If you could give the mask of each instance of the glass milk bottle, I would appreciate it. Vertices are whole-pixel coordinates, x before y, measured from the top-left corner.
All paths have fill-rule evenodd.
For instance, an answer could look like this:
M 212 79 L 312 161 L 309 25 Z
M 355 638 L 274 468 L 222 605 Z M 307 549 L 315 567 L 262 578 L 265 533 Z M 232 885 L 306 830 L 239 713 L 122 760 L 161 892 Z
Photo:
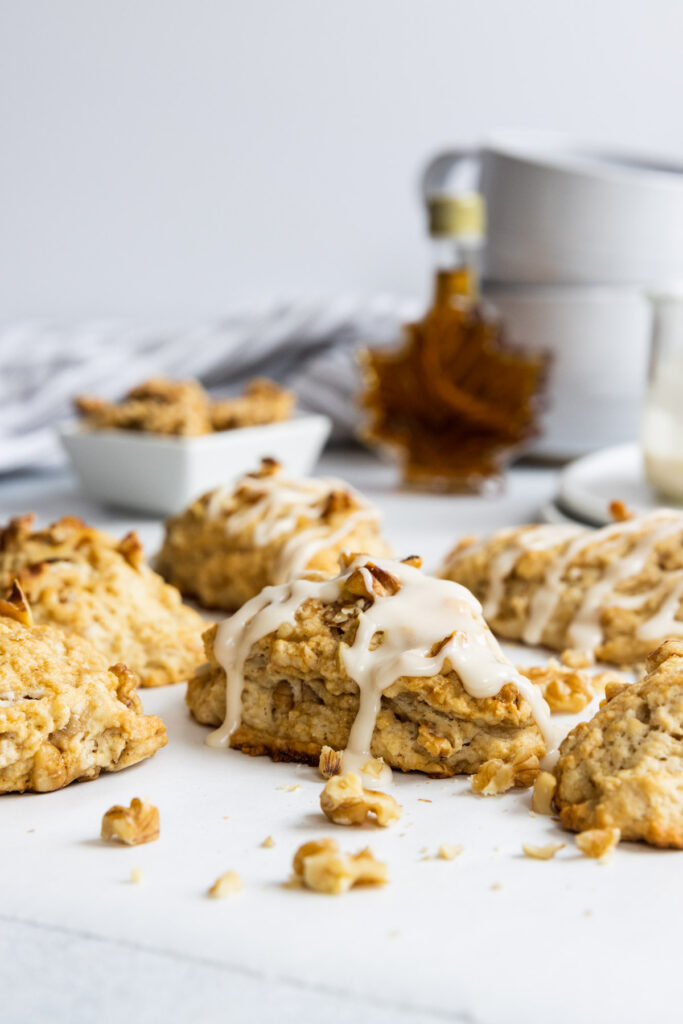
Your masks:
M 662 499 L 671 503 L 683 503 L 683 285 L 678 291 L 650 296 L 653 314 L 650 364 L 642 427 L 642 444 L 646 476 L 650 484 Z

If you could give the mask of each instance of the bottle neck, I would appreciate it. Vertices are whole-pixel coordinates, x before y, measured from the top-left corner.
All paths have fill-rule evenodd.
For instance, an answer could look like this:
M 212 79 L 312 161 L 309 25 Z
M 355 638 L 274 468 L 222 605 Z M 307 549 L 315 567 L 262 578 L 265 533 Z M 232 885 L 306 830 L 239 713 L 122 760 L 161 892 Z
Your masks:
M 479 295 L 479 280 L 482 244 L 482 240 L 453 237 L 437 237 L 431 239 L 432 251 L 432 267 L 434 278 L 434 305 L 446 305 L 455 297 L 477 300 Z

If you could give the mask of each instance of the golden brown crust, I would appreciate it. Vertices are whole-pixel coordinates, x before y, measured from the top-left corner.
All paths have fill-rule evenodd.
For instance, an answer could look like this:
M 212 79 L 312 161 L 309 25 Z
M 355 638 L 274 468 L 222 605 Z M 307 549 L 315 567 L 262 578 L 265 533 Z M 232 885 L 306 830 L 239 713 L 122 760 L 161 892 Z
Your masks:
M 526 549 L 519 543 L 540 528 L 531 526 L 499 531 L 480 544 L 467 537 L 447 557 L 439 575 L 465 585 L 484 605 L 491 596 L 493 569 L 500 557 L 517 555 L 503 582 L 501 595 L 493 610 L 485 607 L 487 621 L 496 635 L 511 640 L 522 640 L 529 621 L 533 598 L 547 579 L 549 571 L 563 559 L 572 541 L 566 538 L 541 550 Z M 683 522 L 680 529 L 659 540 L 640 563 L 636 571 L 606 591 L 596 615 L 601 637 L 593 650 L 596 658 L 622 666 L 632 666 L 640 662 L 668 636 L 639 636 L 639 630 L 663 606 L 683 577 Z M 590 590 L 616 564 L 623 561 L 653 529 L 652 520 L 629 520 L 629 530 L 609 539 L 597 531 L 584 530 L 586 542 L 567 564 L 544 626 L 540 643 L 558 651 L 573 646 L 570 629 Z M 680 628 L 683 632 L 683 611 L 679 610 Z M 619 606 L 620 600 L 627 604 L 633 599 L 633 606 Z M 642 603 L 634 599 L 642 594 Z
M 195 380 L 179 381 L 158 377 L 144 382 L 134 388 L 119 402 L 112 402 L 92 396 L 79 396 L 74 403 L 76 409 L 90 429 L 122 429 L 166 435 L 197 436 L 213 432 L 277 422 L 291 417 L 296 401 L 295 396 L 266 378 L 256 378 L 248 383 L 242 396 L 212 402 L 204 388 Z
M 291 392 L 282 388 L 268 378 L 255 378 L 248 383 L 243 395 L 233 398 L 225 399 L 211 403 L 210 412 L 212 429 L 216 431 L 268 424 L 287 420 L 291 417 L 296 405 L 296 396 Z
M 0 792 L 47 791 L 58 789 L 77 779 L 95 779 L 101 771 L 117 771 L 153 755 L 167 741 L 164 723 L 153 715 L 145 716 L 136 689 L 137 679 L 123 664 L 108 668 L 106 659 L 79 636 L 67 634 L 51 626 L 25 626 L 10 616 L 0 615 Z
M 343 670 L 340 654 L 341 643 L 353 643 L 359 610 L 366 598 L 325 603 L 309 598 L 297 611 L 294 624 L 286 624 L 253 645 L 245 666 L 245 685 L 242 698 L 242 721 L 231 737 L 231 745 L 249 754 L 267 754 L 275 760 L 292 760 L 318 764 L 322 748 L 344 749 L 359 706 L 359 689 Z M 436 777 L 475 772 L 491 757 L 518 764 L 546 749 L 530 709 L 513 684 L 506 684 L 496 697 L 477 699 L 468 694 L 447 661 L 442 673 L 427 678 L 401 677 L 384 692 L 371 746 L 372 755 L 403 771 L 417 770 Z M 201 667 L 188 684 L 187 703 L 198 722 L 214 726 L 222 724 L 226 708 L 226 676 L 214 657 L 215 626 L 204 635 L 209 663 Z
M 265 516 L 265 511 L 256 522 L 232 530 L 230 524 L 256 501 L 254 490 L 239 483 L 231 494 L 215 491 L 204 494 L 179 515 L 167 521 L 164 542 L 157 561 L 159 571 L 186 596 L 194 599 L 205 607 L 234 611 L 268 585 L 281 581 L 278 577 L 285 547 L 309 530 L 320 531 L 329 541 L 312 552 L 305 568 L 331 577 L 339 571 L 339 558 L 343 549 L 366 552 L 377 556 L 390 554 L 390 549 L 380 534 L 377 518 L 373 515 L 361 517 L 362 508 L 355 493 L 340 484 L 332 484 L 310 509 L 265 542 L 259 543 L 256 533 Z M 248 476 L 251 481 L 275 475 L 282 486 L 296 490 L 307 485 L 309 481 L 289 480 L 278 464 L 266 460 L 260 470 Z M 283 509 L 281 522 L 285 522 L 288 513 Z
M 563 826 L 575 831 L 616 828 L 624 839 L 641 839 L 653 845 L 683 848 L 683 642 L 671 640 L 662 645 L 647 661 L 648 674 L 642 681 L 617 691 L 589 722 L 580 723 L 562 743 L 555 773 L 558 782 L 554 798 Z
M 120 542 L 72 517 L 65 517 L 44 529 L 33 531 L 33 516 L 24 516 L 12 520 L 0 533 L 0 592 L 6 592 L 17 579 L 31 606 L 36 623 L 49 623 L 88 639 L 106 658 L 108 663 L 125 662 L 139 675 L 143 686 L 155 686 L 187 679 L 202 658 L 201 635 L 205 623 L 195 611 L 182 604 L 180 595 L 145 563 L 140 542 L 133 532 Z

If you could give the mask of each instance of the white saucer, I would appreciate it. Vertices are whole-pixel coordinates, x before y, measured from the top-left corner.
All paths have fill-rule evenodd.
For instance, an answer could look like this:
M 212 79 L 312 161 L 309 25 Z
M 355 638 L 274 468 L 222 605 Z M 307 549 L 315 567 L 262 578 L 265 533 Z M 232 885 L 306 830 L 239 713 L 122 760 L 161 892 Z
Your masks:
M 561 473 L 557 504 L 559 512 L 598 526 L 611 522 L 608 508 L 610 501 L 621 500 L 636 514 L 646 513 L 662 504 L 645 479 L 640 448 L 636 442 L 604 449 L 574 461 Z

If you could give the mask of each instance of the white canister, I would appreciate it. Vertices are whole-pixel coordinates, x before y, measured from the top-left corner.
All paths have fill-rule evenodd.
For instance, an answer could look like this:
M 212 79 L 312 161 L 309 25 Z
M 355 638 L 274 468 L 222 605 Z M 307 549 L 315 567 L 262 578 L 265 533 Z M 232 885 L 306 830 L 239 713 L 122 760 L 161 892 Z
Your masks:
M 496 287 L 487 285 L 483 296 L 493 304 L 502 320 L 508 341 L 523 347 L 547 351 L 551 358 L 540 435 L 530 448 L 531 454 L 554 459 L 569 459 L 602 447 L 636 439 L 638 435 L 649 348 L 650 311 L 646 297 L 637 290 L 605 288 Z

